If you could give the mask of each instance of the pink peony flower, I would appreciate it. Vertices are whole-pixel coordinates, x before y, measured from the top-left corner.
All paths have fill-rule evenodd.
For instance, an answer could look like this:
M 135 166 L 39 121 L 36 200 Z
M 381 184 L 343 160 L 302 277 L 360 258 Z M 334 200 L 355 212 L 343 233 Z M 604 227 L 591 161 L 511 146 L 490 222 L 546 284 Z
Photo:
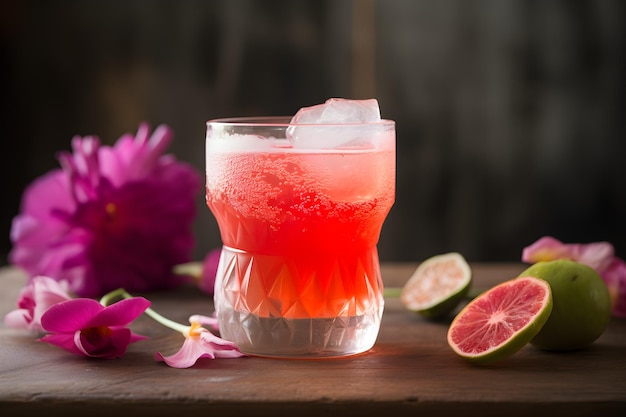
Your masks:
M 550 236 L 545 236 L 523 249 L 521 261 L 531 263 L 561 259 L 567 259 L 582 263 L 594 268 L 606 283 L 612 298 L 612 312 L 614 316 L 626 317 L 626 263 L 614 255 L 614 246 L 608 242 L 597 242 L 585 244 L 566 244 Z
M 52 306 L 42 316 L 41 323 L 44 330 L 50 332 L 39 340 L 62 348 L 74 354 L 97 358 L 114 359 L 124 355 L 130 343 L 145 339 L 145 337 L 134 333 L 126 327 L 147 309 L 150 305 L 149 301 L 141 297 L 128 298 L 106 307 L 93 299 L 81 298 L 65 301 Z
M 4 322 L 7 327 L 25 329 L 38 332 L 43 330 L 41 326 L 41 317 L 49 307 L 58 303 L 71 299 L 71 297 L 68 293 L 68 287 L 67 282 L 63 281 L 59 282 L 51 278 L 43 276 L 35 276 L 27 286 L 23 287 L 17 301 L 18 309 L 12 311 L 5 315 Z
M 173 287 L 182 281 L 173 271 L 174 265 L 189 261 L 194 242 L 192 224 L 196 214 L 195 199 L 201 185 L 201 177 L 192 167 L 177 161 L 173 156 L 163 154 L 172 139 L 172 132 L 165 126 L 158 127 L 150 137 L 148 125 L 142 123 L 134 137 L 129 134 L 122 136 L 113 147 L 101 146 L 97 137 L 74 137 L 72 141 L 73 153 L 63 152 L 58 156 L 62 169 L 54 170 L 34 181 L 23 193 L 21 211 L 13 222 L 11 232 L 13 248 L 9 256 L 11 262 L 27 271 L 30 277 L 45 275 L 58 280 L 67 280 L 72 291 L 82 297 L 96 297 L 121 286 L 132 291 L 142 292 Z
M 216 326 L 218 319 L 199 315 L 195 315 L 190 317 L 191 326 L 186 326 L 184 331 L 185 339 L 181 348 L 177 353 L 169 356 L 165 356 L 158 351 L 155 355 L 155 360 L 159 361 L 163 361 L 168 365 L 175 368 L 188 368 L 192 366 L 201 358 L 208 358 L 213 359 L 217 357 L 222 358 L 235 358 L 244 356 L 233 343 L 220 338 L 201 326 L 203 324 Z

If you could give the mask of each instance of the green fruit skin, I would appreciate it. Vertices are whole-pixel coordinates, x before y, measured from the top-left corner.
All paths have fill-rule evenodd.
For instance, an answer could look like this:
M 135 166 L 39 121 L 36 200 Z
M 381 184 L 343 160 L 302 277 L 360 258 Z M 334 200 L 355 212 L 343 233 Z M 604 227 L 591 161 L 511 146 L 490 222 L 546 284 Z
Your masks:
M 455 310 L 458 305 L 462 302 L 469 292 L 470 286 L 470 282 L 458 292 L 446 300 L 434 306 L 424 310 L 417 311 L 421 316 L 429 320 L 435 321 L 446 317 Z
M 589 266 L 569 260 L 556 260 L 552 261 L 539 262 L 529 267 L 519 276 L 531 276 L 543 279 L 549 283 L 552 291 L 553 303 L 553 308 L 549 318 L 541 330 L 529 343 L 541 349 L 553 351 L 565 351 L 582 349 L 592 344 L 605 330 L 610 320 L 611 314 L 611 306 L 610 297 L 607 286 L 597 272 Z

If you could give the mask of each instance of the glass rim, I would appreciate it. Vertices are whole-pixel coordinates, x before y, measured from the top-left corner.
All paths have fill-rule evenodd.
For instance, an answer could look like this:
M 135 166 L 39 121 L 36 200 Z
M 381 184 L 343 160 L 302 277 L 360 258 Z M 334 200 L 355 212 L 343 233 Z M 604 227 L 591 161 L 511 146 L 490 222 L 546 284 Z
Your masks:
M 217 118 L 206 121 L 206 125 L 236 126 L 251 127 L 255 126 L 262 127 L 278 127 L 301 126 L 359 126 L 370 125 L 374 126 L 379 125 L 391 125 L 395 124 L 395 121 L 390 119 L 382 119 L 379 121 L 374 122 L 322 123 L 290 123 L 292 116 L 262 116 L 258 117 L 237 117 Z

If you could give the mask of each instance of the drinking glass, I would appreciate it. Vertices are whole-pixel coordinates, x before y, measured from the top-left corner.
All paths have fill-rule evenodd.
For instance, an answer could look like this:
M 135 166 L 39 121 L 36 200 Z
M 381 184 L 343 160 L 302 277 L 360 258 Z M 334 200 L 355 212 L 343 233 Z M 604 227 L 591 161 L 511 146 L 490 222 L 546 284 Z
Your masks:
M 370 123 L 292 125 L 288 117 L 216 119 L 207 122 L 206 151 L 206 201 L 218 224 L 223 245 L 216 277 L 214 300 L 221 337 L 234 342 L 243 353 L 259 356 L 294 358 L 317 358 L 346 356 L 368 351 L 376 341 L 384 308 L 383 289 L 377 246 L 382 225 L 395 199 L 395 122 L 388 120 Z

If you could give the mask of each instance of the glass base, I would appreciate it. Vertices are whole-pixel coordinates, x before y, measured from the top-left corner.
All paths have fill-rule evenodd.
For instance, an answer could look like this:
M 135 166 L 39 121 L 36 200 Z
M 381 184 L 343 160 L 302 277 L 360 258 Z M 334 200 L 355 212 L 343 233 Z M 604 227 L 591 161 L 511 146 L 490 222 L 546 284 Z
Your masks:
M 292 358 L 326 358 L 348 356 L 365 352 L 374 345 L 379 331 L 384 305 L 377 253 L 375 247 L 355 260 L 345 261 L 335 260 L 334 264 L 341 265 L 336 273 L 321 273 L 302 274 L 303 266 L 293 267 L 297 263 L 287 261 L 282 257 L 255 255 L 225 247 L 222 251 L 215 287 L 215 304 L 221 337 L 234 343 L 245 354 L 258 356 Z M 287 274 L 270 279 L 264 271 L 285 270 L 284 264 L 291 264 Z M 297 291 L 286 287 L 287 280 L 301 284 L 306 281 L 305 285 L 292 285 L 307 290 Z M 358 265 L 348 278 L 346 263 Z M 306 314 L 307 311 L 324 311 L 324 314 Z M 357 293 L 351 292 L 356 288 L 368 288 Z M 267 282 L 280 282 L 274 286 Z M 316 298 L 306 292 L 313 291 Z M 329 285 L 328 280 L 333 280 L 334 285 Z M 325 293 L 319 287 L 328 288 Z
M 259 356 L 293 358 L 325 358 L 347 356 L 364 352 L 370 349 L 375 343 L 380 325 L 380 320 L 378 316 L 372 317 L 362 316 L 309 319 L 263 318 L 249 313 L 244 313 L 222 309 L 218 315 L 221 337 L 234 342 L 243 353 Z

